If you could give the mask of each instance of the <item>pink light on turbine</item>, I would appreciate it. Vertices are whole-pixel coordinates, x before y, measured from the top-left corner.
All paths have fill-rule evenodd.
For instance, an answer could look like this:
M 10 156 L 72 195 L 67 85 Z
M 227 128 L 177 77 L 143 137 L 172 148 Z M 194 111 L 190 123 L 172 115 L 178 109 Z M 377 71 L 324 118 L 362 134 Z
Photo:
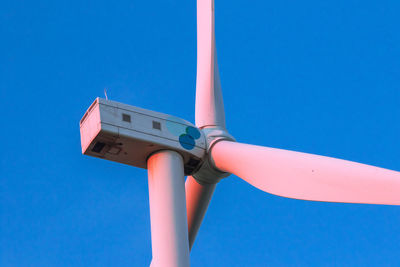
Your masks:
M 188 231 L 185 198 L 185 194 L 183 164 L 182 156 L 177 152 L 164 150 L 153 154 L 148 160 L 148 180 L 150 207 L 151 227 L 152 249 L 153 258 L 151 266 L 156 267 L 185 267 L 190 265 L 189 252 Z
M 383 204 L 400 205 L 400 173 L 395 171 L 339 159 L 279 149 L 258 146 L 225 141 L 220 141 L 214 145 L 211 153 L 216 167 L 224 171 L 233 173 L 252 185 L 264 191 L 281 196 L 298 199 L 321 201 L 359 203 Z

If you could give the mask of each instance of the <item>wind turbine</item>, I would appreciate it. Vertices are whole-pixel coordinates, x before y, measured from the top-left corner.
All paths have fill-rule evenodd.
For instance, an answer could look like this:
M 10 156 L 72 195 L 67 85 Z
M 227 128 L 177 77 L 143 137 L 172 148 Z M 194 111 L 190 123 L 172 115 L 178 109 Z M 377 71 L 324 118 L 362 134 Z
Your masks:
M 196 125 L 173 116 L 143 109 L 105 99 L 97 98 L 80 121 L 82 152 L 85 154 L 148 169 L 152 244 L 153 266 L 190 266 L 189 253 L 218 182 L 231 174 L 235 174 L 250 184 L 268 193 L 290 198 L 316 201 L 400 205 L 400 172 L 385 169 L 339 159 L 285 150 L 239 143 L 226 130 L 224 109 L 216 54 L 214 26 L 214 0 L 197 0 L 197 71 L 195 117 Z M 188 176 L 185 183 L 184 175 Z

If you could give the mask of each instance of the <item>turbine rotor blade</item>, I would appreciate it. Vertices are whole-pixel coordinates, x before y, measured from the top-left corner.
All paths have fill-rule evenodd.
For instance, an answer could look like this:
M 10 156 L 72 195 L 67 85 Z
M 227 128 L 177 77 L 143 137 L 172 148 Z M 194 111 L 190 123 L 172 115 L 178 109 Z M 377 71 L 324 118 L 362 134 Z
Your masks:
M 197 0 L 197 67 L 196 90 L 196 97 L 195 118 L 196 124 L 199 128 L 220 126 L 219 127 L 225 128 L 225 118 L 222 94 L 218 70 L 216 53 L 215 38 L 214 15 L 214 0 Z
M 188 222 L 189 236 L 189 249 L 193 248 L 192 247 L 204 217 L 209 205 L 211 199 L 216 186 L 216 184 L 201 184 L 196 181 L 196 179 L 191 176 L 188 176 L 185 183 L 186 197 L 187 218 Z
M 213 146 L 211 154 L 216 167 L 221 170 L 235 174 L 250 184 L 266 192 L 280 196 L 298 199 L 318 201 L 377 204 L 400 205 L 400 172 L 339 159 L 285 150 L 225 141 L 220 141 Z

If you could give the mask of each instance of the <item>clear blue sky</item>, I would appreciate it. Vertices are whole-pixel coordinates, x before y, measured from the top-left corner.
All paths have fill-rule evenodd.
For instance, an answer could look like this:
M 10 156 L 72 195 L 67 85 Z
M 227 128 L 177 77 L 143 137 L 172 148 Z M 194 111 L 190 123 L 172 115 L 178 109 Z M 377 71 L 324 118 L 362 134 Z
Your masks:
M 147 266 L 151 259 L 150 226 L 146 170 L 80 155 L 79 120 L 93 100 L 107 88 L 110 99 L 175 115 L 194 122 L 195 73 L 196 69 L 196 1 L 31 1 L 3 0 L 0 5 L 0 86 L 1 136 L 0 175 L 0 266 Z M 216 22 L 217 44 L 228 129 L 239 141 L 336 157 L 392 169 L 400 171 L 400 1 L 344 0 L 335 1 L 295 0 L 269 1 L 262 0 L 240 1 L 216 0 Z M 219 184 L 191 255 L 192 266 L 394 266 L 400 262 L 400 207 L 308 202 L 281 198 L 264 193 L 233 176 Z

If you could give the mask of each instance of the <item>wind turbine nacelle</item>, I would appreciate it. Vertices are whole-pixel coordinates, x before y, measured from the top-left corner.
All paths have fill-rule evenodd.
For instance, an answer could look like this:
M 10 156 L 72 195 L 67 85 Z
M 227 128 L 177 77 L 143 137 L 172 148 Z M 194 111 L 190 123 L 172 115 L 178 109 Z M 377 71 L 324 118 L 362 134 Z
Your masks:
M 80 128 L 82 152 L 83 154 L 118 162 L 142 168 L 147 168 L 147 159 L 151 154 L 161 150 L 173 150 L 181 154 L 183 158 L 185 174 L 189 175 L 199 168 L 205 155 L 206 149 L 206 143 L 204 134 L 192 124 L 182 119 L 172 116 L 100 98 L 97 98 L 89 108 L 80 121 Z

